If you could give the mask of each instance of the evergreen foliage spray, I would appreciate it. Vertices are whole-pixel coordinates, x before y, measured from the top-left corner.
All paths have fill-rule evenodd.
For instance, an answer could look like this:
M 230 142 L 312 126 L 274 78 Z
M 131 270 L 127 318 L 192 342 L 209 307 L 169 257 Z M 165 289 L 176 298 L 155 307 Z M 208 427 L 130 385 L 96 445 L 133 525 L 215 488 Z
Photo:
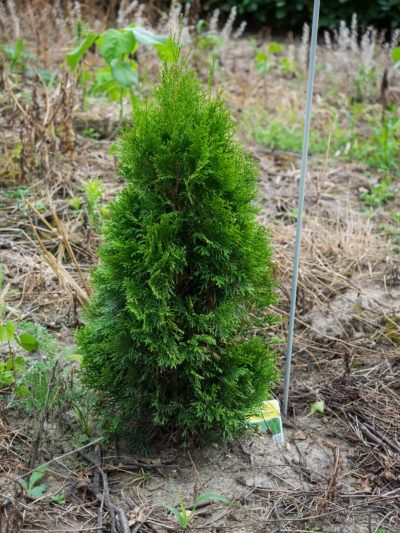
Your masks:
M 84 313 L 84 327 L 78 331 L 78 341 L 83 357 L 83 374 L 86 385 L 96 391 L 104 427 L 115 435 L 128 435 L 134 440 L 153 438 L 161 432 L 177 441 L 186 442 L 232 437 L 244 427 L 245 417 L 257 408 L 277 379 L 276 360 L 266 326 L 270 320 L 265 310 L 274 299 L 270 243 L 266 229 L 256 221 L 255 199 L 257 170 L 235 137 L 235 126 L 220 94 L 213 96 L 210 89 L 205 90 L 195 74 L 183 60 L 164 63 L 161 79 L 151 102 L 135 108 L 132 124 L 124 134 L 120 146 L 120 172 L 126 182 L 125 188 L 111 205 L 98 266 L 92 277 L 94 294 Z

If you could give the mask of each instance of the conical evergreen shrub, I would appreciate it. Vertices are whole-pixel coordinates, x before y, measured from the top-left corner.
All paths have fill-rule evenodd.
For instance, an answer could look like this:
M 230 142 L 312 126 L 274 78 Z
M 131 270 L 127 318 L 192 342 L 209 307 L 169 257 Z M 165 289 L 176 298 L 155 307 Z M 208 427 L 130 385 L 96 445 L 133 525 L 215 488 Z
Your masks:
M 256 220 L 256 210 L 252 203 L 256 194 L 256 167 L 236 139 L 234 123 L 220 95 L 213 97 L 184 61 L 177 61 L 164 65 L 161 80 L 150 103 L 135 109 L 132 126 L 124 133 L 120 148 L 120 171 L 127 185 L 111 206 L 98 266 L 93 275 L 94 294 L 84 314 L 85 325 L 78 333 L 78 342 L 83 355 L 83 370 L 85 383 L 96 391 L 104 423 L 109 431 L 148 438 L 162 432 L 178 441 L 233 437 L 244 425 L 245 418 L 266 398 L 277 377 L 275 352 L 269 346 L 266 308 L 274 300 L 270 246 L 267 231 Z

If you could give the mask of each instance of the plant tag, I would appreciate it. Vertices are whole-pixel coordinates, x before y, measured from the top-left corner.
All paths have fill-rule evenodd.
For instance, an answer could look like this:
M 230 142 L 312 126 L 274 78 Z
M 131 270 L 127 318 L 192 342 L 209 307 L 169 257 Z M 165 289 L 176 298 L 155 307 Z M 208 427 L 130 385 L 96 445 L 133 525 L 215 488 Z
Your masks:
M 251 426 L 260 432 L 271 431 L 273 438 L 276 443 L 283 443 L 284 439 L 280 406 L 279 401 L 274 399 L 272 400 L 267 400 L 263 402 L 258 414 L 249 418 L 248 421 Z

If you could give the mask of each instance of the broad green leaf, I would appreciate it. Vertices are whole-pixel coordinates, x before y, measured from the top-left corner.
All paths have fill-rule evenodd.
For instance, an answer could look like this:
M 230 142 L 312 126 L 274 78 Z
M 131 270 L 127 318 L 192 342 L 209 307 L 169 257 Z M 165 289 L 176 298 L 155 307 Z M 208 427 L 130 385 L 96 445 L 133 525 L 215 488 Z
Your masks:
M 44 494 L 47 491 L 48 487 L 46 484 L 42 484 L 37 486 L 36 486 L 28 490 L 28 494 L 31 498 L 36 499 L 41 498 Z
M 7 370 L 13 371 L 14 369 L 14 362 L 12 358 L 9 358 L 4 364 L 4 368 Z
M 6 370 L 2 369 L 4 370 L 0 370 L 0 388 L 2 388 L 6 387 L 10 385 L 14 382 L 14 378 L 13 373 L 14 372 Z
M 310 414 L 317 412 L 324 413 L 325 407 L 324 401 L 315 401 L 311 406 Z
M 392 59 L 396 62 L 400 62 L 400 47 L 398 47 L 394 49 L 391 54 L 392 55 Z
M 219 501 L 224 503 L 228 505 L 232 505 L 233 503 L 231 500 L 223 495 L 215 493 L 205 493 L 196 498 L 195 503 L 197 504 L 201 502 L 209 500 L 212 501 Z
M 115 80 L 120 85 L 125 88 L 132 88 L 132 86 L 136 84 L 138 79 L 137 74 L 134 69 L 134 65 L 118 58 L 116 58 L 111 61 L 112 74 Z
M 21 367 L 25 365 L 25 360 L 23 356 L 18 356 L 14 358 L 14 361 L 15 365 Z
M 29 482 L 29 489 L 31 490 L 36 485 L 38 481 L 42 479 L 45 474 L 46 470 L 47 469 L 43 466 L 42 466 L 38 468 L 30 475 Z
M 69 67 L 73 70 L 75 69 L 80 60 L 87 51 L 97 39 L 99 37 L 99 33 L 91 32 L 85 38 L 79 46 L 71 52 L 66 55 L 66 57 Z
M 18 480 L 19 484 L 23 487 L 24 490 L 28 490 L 28 486 L 26 480 L 25 480 L 21 478 L 21 479 Z
M 10 320 L 7 320 L 5 326 L 7 334 L 7 339 L 8 341 L 12 341 L 13 340 L 16 329 L 16 327 L 15 323 Z
M 167 43 L 168 37 L 155 34 L 152 32 L 140 26 L 135 25 L 124 29 L 129 30 L 127 31 L 132 32 L 136 39 L 139 44 L 148 45 L 161 45 Z
M 7 330 L 5 325 L 0 325 L 0 342 L 3 342 L 7 340 Z
M 24 333 L 23 333 L 17 337 L 17 341 L 22 348 L 29 352 L 32 352 L 38 349 L 39 345 L 39 342 L 37 338 L 30 334 Z
M 121 95 L 121 87 L 116 81 L 113 76 L 111 67 L 107 66 L 107 67 L 98 70 L 95 76 L 96 80 L 92 90 L 93 94 L 98 94 L 105 93 L 110 98 L 114 100 L 119 100 Z
M 109 29 L 102 35 L 99 47 L 100 55 L 104 58 L 107 63 L 111 64 L 112 60 L 117 58 L 121 58 L 133 53 L 137 47 L 137 43 L 134 34 L 128 31 L 122 30 Z

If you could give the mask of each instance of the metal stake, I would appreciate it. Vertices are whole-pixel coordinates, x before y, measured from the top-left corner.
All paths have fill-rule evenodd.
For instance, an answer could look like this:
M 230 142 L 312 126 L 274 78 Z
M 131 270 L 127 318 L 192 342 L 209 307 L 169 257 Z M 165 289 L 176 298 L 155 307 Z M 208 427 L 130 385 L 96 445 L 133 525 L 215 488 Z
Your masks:
M 307 164 L 310 126 L 315 67 L 320 0 L 314 0 L 314 4 L 312 26 L 309 65 L 307 85 L 306 107 L 304 127 L 302 153 L 298 207 L 295 244 L 290 306 L 287 352 L 285 367 L 283 410 L 284 415 L 287 415 L 289 392 L 294 328 L 298 280 L 298 275 L 301 244 L 302 224 L 304 204 L 305 184 L 307 169 Z

